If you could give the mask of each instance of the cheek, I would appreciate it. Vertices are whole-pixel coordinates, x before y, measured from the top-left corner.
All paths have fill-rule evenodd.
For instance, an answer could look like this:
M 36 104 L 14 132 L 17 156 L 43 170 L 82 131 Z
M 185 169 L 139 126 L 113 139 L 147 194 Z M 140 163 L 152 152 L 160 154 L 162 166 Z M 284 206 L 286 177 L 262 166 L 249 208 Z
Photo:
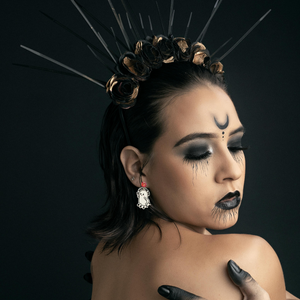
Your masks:
M 233 159 L 239 164 L 241 165 L 241 168 L 245 168 L 245 156 L 243 151 L 238 151 L 240 152 L 232 153 L 232 155 Z
M 241 196 L 242 200 L 243 199 L 244 189 L 245 178 L 246 172 L 246 160 L 245 155 L 243 151 L 241 151 L 234 154 L 232 154 L 233 159 L 235 160 L 241 171 L 241 175 L 237 182 L 236 189 L 237 187 L 241 194 Z
M 158 206 L 172 218 L 177 220 L 185 215 L 191 218 L 192 213 L 200 213 L 200 212 L 212 209 L 209 204 L 205 199 L 209 199 L 211 192 L 209 189 L 209 178 L 207 175 L 209 172 L 209 167 L 206 160 L 202 163 L 188 164 L 177 158 L 173 160 L 157 160 L 151 167 L 150 179 L 149 186 L 153 199 Z
M 190 162 L 185 162 L 186 167 L 191 169 L 192 175 L 192 181 L 193 185 L 196 184 L 200 184 L 199 183 L 197 180 L 199 175 L 202 180 L 206 180 L 203 178 L 208 176 L 209 166 L 209 160 L 207 159 L 205 160 Z M 189 171 L 188 169 L 187 172 Z M 195 182 L 196 179 L 196 183 Z
M 245 181 L 246 171 L 246 159 L 244 153 L 243 154 L 243 160 L 242 164 L 243 170 L 242 168 L 243 173 L 242 178 L 242 193 L 243 191 Z
M 182 167 L 183 167 L 183 163 L 177 161 L 173 159 L 173 160 L 167 158 L 165 159 L 158 159 L 153 163 L 151 167 L 150 178 L 150 187 L 153 192 L 153 197 L 155 193 L 156 198 L 160 198 L 172 196 L 174 194 L 178 187 L 182 186 L 184 187 L 187 180 L 186 174 Z
M 245 155 L 243 151 L 242 151 L 240 152 L 239 152 L 234 155 L 233 156 L 234 159 L 238 164 L 242 172 L 242 175 L 240 179 L 242 182 L 242 187 L 244 184 L 245 178 L 246 166 L 246 162 Z

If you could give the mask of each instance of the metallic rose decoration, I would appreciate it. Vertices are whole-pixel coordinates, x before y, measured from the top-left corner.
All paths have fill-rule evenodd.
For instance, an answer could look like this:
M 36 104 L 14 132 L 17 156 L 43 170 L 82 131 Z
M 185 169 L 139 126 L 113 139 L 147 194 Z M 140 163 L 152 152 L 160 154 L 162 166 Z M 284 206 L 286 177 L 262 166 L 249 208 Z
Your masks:
M 187 39 L 180 37 L 178 37 L 173 39 L 173 44 L 174 44 L 176 60 L 179 61 L 188 61 L 190 57 L 191 43 L 189 39 Z
M 223 64 L 220 62 L 216 62 L 210 65 L 210 71 L 214 74 L 224 74 L 223 68 Z
M 126 109 L 131 107 L 135 105 L 137 96 L 138 94 L 139 86 L 139 82 L 136 80 L 125 75 L 121 74 L 114 74 L 107 83 L 106 86 L 106 92 L 108 93 L 112 100 L 115 105 L 120 105 L 121 108 Z
M 210 59 L 209 52 L 206 48 L 202 43 L 197 42 L 197 43 L 192 44 L 191 51 L 191 55 L 190 59 L 194 64 L 199 65 L 204 65 L 204 66 L 208 63 Z
M 154 45 L 150 42 L 146 40 L 141 40 L 136 43 L 135 48 L 135 52 L 133 52 L 137 55 L 140 55 L 144 60 L 145 63 L 149 66 L 154 69 L 158 69 L 162 66 L 163 60 L 163 59 L 157 47 L 153 46 Z
M 140 81 L 144 81 L 148 79 L 152 70 L 144 61 L 142 57 L 134 54 L 135 53 L 130 52 L 126 52 L 119 58 L 119 62 L 118 69 L 122 74 L 130 76 Z
M 160 36 L 154 36 L 152 42 L 153 46 L 157 47 L 159 50 L 163 59 L 163 63 L 170 63 L 174 62 L 175 58 L 175 51 L 173 43 L 172 38 L 168 38 L 162 35 L 158 35 Z

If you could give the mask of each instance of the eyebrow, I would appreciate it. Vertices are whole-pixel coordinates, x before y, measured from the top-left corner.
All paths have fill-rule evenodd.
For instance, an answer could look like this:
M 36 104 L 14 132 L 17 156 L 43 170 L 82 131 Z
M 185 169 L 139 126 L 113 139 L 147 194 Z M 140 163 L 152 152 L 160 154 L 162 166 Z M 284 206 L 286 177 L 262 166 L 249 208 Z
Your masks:
M 230 132 L 229 135 L 230 136 L 235 134 L 241 132 L 245 133 L 246 131 L 244 126 L 243 125 L 238 128 Z
M 195 139 L 202 138 L 217 138 L 218 136 L 217 134 L 213 133 L 193 133 L 186 136 L 181 139 L 175 144 L 173 148 L 180 146 L 182 144 Z M 230 132 L 229 135 L 230 136 L 240 132 L 245 132 L 245 130 L 244 126 L 240 126 L 240 127 Z

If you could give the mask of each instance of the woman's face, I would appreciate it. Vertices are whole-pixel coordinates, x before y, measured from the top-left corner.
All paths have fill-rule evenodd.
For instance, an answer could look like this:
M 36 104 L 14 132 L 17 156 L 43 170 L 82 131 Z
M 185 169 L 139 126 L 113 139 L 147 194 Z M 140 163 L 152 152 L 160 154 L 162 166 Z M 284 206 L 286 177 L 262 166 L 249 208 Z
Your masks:
M 188 92 L 174 97 L 171 102 L 164 110 L 162 115 L 165 128 L 163 135 L 158 139 L 154 145 L 150 160 L 142 172 L 147 176 L 143 178 L 150 190 L 154 202 L 159 208 L 175 221 L 186 225 L 202 233 L 205 228 L 216 229 L 224 229 L 234 225 L 237 221 L 240 202 L 242 198 L 245 175 L 245 159 L 241 142 L 244 130 L 231 99 L 223 90 L 215 86 L 201 86 L 193 88 Z

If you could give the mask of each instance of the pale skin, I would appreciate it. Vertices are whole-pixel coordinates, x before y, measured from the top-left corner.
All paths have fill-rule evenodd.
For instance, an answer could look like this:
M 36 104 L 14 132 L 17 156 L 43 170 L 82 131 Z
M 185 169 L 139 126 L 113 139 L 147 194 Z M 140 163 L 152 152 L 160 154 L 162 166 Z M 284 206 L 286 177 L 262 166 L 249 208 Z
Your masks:
M 176 224 L 157 219 L 163 233 L 161 241 L 159 232 L 155 226 L 146 227 L 124 249 L 120 256 L 115 252 L 109 255 L 100 252 L 102 244 L 98 245 L 92 260 L 92 269 L 93 287 L 92 300 L 135 299 L 165 299 L 157 293 L 157 288 L 164 284 L 176 286 L 210 300 L 224 299 L 239 300 L 243 299 L 242 293 L 231 281 L 226 272 L 227 262 L 231 259 L 238 263 L 240 267 L 247 271 L 269 295 L 272 300 L 293 299 L 293 295 L 286 294 L 283 273 L 278 257 L 270 245 L 260 237 L 241 234 L 211 235 L 207 229 L 224 229 L 232 226 L 237 222 L 240 205 L 234 209 L 225 211 L 220 209 L 214 214 L 215 204 L 229 192 L 238 191 L 242 201 L 246 164 L 243 152 L 235 149 L 241 146 L 241 139 L 244 132 L 233 103 L 227 94 L 219 87 L 209 85 L 205 86 L 195 86 L 187 92 L 173 96 L 170 104 L 165 107 L 161 115 L 165 128 L 164 132 L 155 143 L 150 158 L 134 147 L 128 146 L 122 150 L 120 158 L 129 181 L 140 188 L 140 171 L 142 167 L 142 180 L 146 182 L 151 194 L 152 204 L 172 218 Z M 204 137 L 200 136 L 176 146 L 181 139 L 196 133 L 210 133 Z M 225 123 L 227 114 L 229 119 L 228 127 L 222 130 L 216 126 L 215 117 L 221 125 Z M 204 153 L 210 153 L 208 157 L 196 160 Z

